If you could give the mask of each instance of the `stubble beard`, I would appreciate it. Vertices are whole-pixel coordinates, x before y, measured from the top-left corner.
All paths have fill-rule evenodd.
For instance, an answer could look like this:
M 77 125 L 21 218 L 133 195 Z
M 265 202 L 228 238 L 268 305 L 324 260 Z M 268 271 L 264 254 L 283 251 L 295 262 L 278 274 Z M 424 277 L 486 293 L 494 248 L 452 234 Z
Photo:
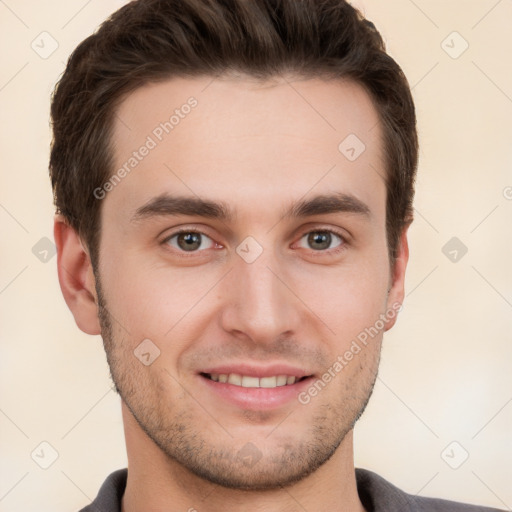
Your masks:
M 259 460 L 239 456 L 242 450 L 229 435 L 207 435 L 218 425 L 205 411 L 200 417 L 203 421 L 199 427 L 197 417 L 184 407 L 177 414 L 172 412 L 172 397 L 161 401 L 162 383 L 158 381 L 158 375 L 141 371 L 140 364 L 131 351 L 122 347 L 132 347 L 130 340 L 122 338 L 120 328 L 116 338 L 111 315 L 108 310 L 99 278 L 96 274 L 96 286 L 101 333 L 114 387 L 142 430 L 169 459 L 199 478 L 226 488 L 249 491 L 269 491 L 289 486 L 306 478 L 329 460 L 363 413 L 371 397 L 377 376 L 380 357 L 380 348 L 372 365 L 371 371 L 354 379 L 358 387 L 351 387 L 347 382 L 336 403 L 322 405 L 300 438 L 287 436 L 285 419 L 267 439 L 280 439 L 269 446 L 262 446 L 261 441 L 249 442 L 243 446 L 252 445 L 251 450 L 259 450 Z M 290 418 L 302 413 L 300 408 L 291 413 Z

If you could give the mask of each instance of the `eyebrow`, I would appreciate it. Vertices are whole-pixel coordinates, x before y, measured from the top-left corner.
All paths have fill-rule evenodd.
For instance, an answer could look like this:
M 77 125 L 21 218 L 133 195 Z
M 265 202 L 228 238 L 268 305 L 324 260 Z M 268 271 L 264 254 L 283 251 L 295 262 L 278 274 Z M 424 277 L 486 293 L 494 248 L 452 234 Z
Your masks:
M 197 216 L 225 221 L 229 221 L 234 218 L 234 214 L 230 208 L 226 203 L 202 199 L 198 197 L 180 196 L 172 196 L 168 194 L 161 194 L 137 209 L 132 218 L 132 222 L 160 216 L 176 216 L 180 215 L 189 216 Z
M 161 216 L 197 216 L 229 222 L 235 218 L 235 213 L 228 204 L 222 201 L 215 201 L 189 196 L 174 196 L 167 194 L 161 194 L 138 208 L 130 220 L 134 222 Z M 318 195 L 308 200 L 301 200 L 292 204 L 284 213 L 283 218 L 303 218 L 317 215 L 337 213 L 346 213 L 357 214 L 368 219 L 372 217 L 370 208 L 362 201 L 353 195 L 344 193 L 334 193 Z
M 335 193 L 316 196 L 309 200 L 302 200 L 293 204 L 289 211 L 285 215 L 286 218 L 301 218 L 315 215 L 337 213 L 351 213 L 360 215 L 364 217 L 371 218 L 371 210 L 365 203 L 353 195 L 344 193 Z

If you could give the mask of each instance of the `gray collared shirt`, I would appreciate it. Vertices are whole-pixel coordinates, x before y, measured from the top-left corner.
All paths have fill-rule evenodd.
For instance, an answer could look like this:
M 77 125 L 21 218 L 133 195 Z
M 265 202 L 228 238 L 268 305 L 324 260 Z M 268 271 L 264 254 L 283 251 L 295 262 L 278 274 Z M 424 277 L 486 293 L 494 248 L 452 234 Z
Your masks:
M 405 493 L 377 474 L 368 470 L 356 468 L 356 477 L 358 493 L 362 503 L 367 512 L 504 512 L 497 509 L 466 504 L 440 499 L 415 496 Z M 127 474 L 127 468 L 112 472 L 103 484 L 95 500 L 89 505 L 84 508 L 79 512 L 121 512 L 121 500 L 126 486 Z

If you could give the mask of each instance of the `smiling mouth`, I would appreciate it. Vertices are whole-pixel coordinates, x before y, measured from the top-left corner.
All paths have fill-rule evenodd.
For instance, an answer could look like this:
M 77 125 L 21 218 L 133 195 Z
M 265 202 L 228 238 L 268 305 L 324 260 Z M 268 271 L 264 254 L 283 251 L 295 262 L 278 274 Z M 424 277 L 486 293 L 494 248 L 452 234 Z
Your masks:
M 250 388 L 274 388 L 278 387 L 289 386 L 306 379 L 311 376 L 306 376 L 299 378 L 294 376 L 282 375 L 271 376 L 258 378 L 258 377 L 242 375 L 234 373 L 227 374 L 201 373 L 201 376 L 215 382 L 231 384 L 235 386 Z

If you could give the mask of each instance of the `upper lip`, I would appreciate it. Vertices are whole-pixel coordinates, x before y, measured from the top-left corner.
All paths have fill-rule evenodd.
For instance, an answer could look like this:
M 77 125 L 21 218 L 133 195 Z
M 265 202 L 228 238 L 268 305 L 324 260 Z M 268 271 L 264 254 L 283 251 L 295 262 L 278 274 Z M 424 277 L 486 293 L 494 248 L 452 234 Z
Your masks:
M 236 374 L 261 378 L 283 375 L 289 376 L 293 376 L 299 379 L 306 376 L 310 376 L 311 374 L 300 368 L 282 363 L 277 363 L 261 365 L 254 365 L 254 363 L 241 363 L 237 364 L 225 364 L 206 368 L 199 371 L 200 374 Z

